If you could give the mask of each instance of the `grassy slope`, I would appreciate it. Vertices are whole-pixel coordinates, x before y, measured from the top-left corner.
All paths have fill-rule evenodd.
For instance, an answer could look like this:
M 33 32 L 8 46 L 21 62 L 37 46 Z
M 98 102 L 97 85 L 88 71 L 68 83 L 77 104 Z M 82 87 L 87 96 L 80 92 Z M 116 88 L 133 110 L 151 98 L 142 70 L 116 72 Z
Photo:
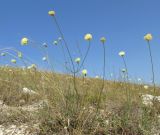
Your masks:
M 12 111 L 11 115 L 6 115 L 6 112 L 1 111 L 0 115 L 0 125 L 4 124 L 2 125 L 13 123 L 19 124 L 20 123 L 27 123 L 30 125 L 37 123 L 39 124 L 39 134 L 45 134 L 49 135 L 54 133 L 61 134 L 65 134 L 69 133 L 74 135 L 87 134 L 104 135 L 110 134 L 114 135 L 118 134 L 137 135 L 150 135 L 154 133 L 160 132 L 160 123 L 158 123 L 158 115 L 160 115 L 160 107 L 157 102 L 153 107 L 147 107 L 141 104 L 141 95 L 146 93 L 148 94 L 152 94 L 152 88 L 145 90 L 142 86 L 134 84 L 128 84 L 117 82 L 105 81 L 105 87 L 103 91 L 99 109 L 97 110 L 97 102 L 99 94 L 102 84 L 102 80 L 98 79 L 94 79 L 86 78 L 85 79 L 79 78 L 76 79 L 76 86 L 78 90 L 79 96 L 75 95 L 73 84 L 73 80 L 71 76 L 57 74 L 53 74 L 45 72 L 41 72 L 30 70 L 25 70 L 14 68 L 0 67 L 0 99 L 7 105 L 13 107 L 28 105 L 35 103 L 41 100 L 47 100 L 48 104 L 44 106 L 45 107 L 37 112 L 29 112 L 21 110 L 9 110 Z M 24 87 L 26 87 L 35 91 L 39 94 L 37 95 L 27 95 L 21 92 Z M 126 91 L 129 90 L 130 96 L 126 96 Z M 159 88 L 156 89 L 159 91 Z

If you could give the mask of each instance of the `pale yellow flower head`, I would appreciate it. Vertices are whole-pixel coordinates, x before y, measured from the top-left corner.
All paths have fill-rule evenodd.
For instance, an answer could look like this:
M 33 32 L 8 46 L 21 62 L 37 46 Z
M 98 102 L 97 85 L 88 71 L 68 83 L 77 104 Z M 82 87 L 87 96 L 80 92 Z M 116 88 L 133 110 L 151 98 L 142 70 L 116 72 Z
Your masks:
M 11 63 L 12 63 L 16 64 L 16 60 L 15 59 L 11 59 Z
M 106 41 L 106 38 L 104 37 L 103 37 L 99 40 L 103 43 L 107 42 Z
M 146 41 L 149 41 L 153 39 L 152 35 L 149 33 L 145 35 L 144 38 Z
M 80 63 L 81 59 L 79 57 L 75 59 L 75 61 L 78 65 Z
M 147 89 L 150 87 L 148 85 L 144 85 L 144 89 L 148 90 Z
M 52 10 L 47 13 L 51 16 L 55 16 L 55 11 Z
M 34 64 L 31 64 L 31 66 L 28 66 L 28 69 L 36 69 L 38 67 Z
M 87 70 L 85 69 L 82 70 L 82 75 L 86 76 L 87 74 Z
M 119 56 L 123 57 L 124 55 L 125 57 L 125 52 L 124 51 L 120 51 L 119 54 Z
M 88 35 L 87 33 L 84 37 L 84 39 L 88 41 L 92 40 L 92 35 L 88 33 Z
M 27 45 L 29 40 L 27 40 L 29 39 L 25 37 L 21 39 L 21 45 Z
M 34 64 L 31 65 L 31 66 L 36 68 L 37 66 Z

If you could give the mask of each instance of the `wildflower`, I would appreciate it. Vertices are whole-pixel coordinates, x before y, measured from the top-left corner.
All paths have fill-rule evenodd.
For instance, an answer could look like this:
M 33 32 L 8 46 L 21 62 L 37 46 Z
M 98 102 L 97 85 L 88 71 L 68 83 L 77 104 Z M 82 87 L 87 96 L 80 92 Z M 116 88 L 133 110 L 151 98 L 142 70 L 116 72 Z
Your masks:
M 1 53 L 1 56 L 6 56 L 6 53 Z
M 54 41 L 53 44 L 56 45 L 58 44 L 58 41 Z
M 34 64 L 32 64 L 31 67 L 35 68 L 38 67 Z
M 21 41 L 21 45 L 27 45 L 29 40 L 27 39 L 29 38 L 22 38 Z
M 148 90 L 147 89 L 150 87 L 148 85 L 144 85 L 144 89 Z
M 75 61 L 78 65 L 80 63 L 81 59 L 79 57 L 75 59 Z
M 151 34 L 147 33 L 149 34 L 147 34 L 144 36 L 144 40 L 149 41 L 153 39 L 151 38 L 153 38 Z
M 103 43 L 107 42 L 106 41 L 106 38 L 104 37 L 103 37 L 99 40 Z
M 47 48 L 48 47 L 47 43 L 43 43 L 43 47 Z
M 51 16 L 55 16 L 55 11 L 52 10 L 47 13 Z
M 28 66 L 28 69 L 36 69 L 38 67 L 34 64 L 30 65 L 32 66 Z
M 152 81 L 154 89 L 154 94 L 156 90 L 155 86 L 156 88 L 155 84 L 156 86 L 155 81 L 155 76 L 154 67 L 152 53 L 150 43 L 149 41 L 152 40 L 152 35 L 150 34 L 146 34 L 144 37 L 144 38 L 147 42 L 150 55 L 151 64 L 152 70 L 152 77 L 153 81 Z
M 119 56 L 123 57 L 124 55 L 125 57 L 125 52 L 124 51 L 120 51 L 119 54 Z
M 18 52 L 18 57 L 21 58 L 22 58 L 22 52 Z
M 82 75 L 86 76 L 87 74 L 87 70 L 85 69 L 82 70 Z
M 42 60 L 45 61 L 47 60 L 47 57 L 43 57 Z
M 97 76 L 95 76 L 96 79 L 100 79 L 99 78 L 98 74 Z
M 58 41 L 61 41 L 63 39 L 60 37 L 59 36 Z
M 92 40 L 92 35 L 90 34 L 86 34 L 84 38 L 84 39 L 88 41 Z
M 34 64 L 32 64 L 31 66 L 32 68 L 36 68 L 38 67 Z
M 126 73 L 126 69 L 124 67 L 121 71 L 124 73 L 125 71 Z
M 12 63 L 16 64 L 16 60 L 14 59 L 12 59 L 11 62 Z

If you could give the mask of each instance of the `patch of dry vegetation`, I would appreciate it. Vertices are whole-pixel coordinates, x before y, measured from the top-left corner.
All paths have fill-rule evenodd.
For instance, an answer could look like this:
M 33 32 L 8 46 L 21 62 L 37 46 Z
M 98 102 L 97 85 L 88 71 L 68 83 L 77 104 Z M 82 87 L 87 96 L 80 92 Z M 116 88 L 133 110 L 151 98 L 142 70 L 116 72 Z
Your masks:
M 14 124 L 18 126 L 26 124 L 28 125 L 27 131 L 30 132 L 41 135 L 51 135 L 55 134 L 62 135 L 66 134 L 75 135 L 149 135 L 154 134 L 158 135 L 160 132 L 160 102 L 155 101 L 152 106 L 147 106 L 143 105 L 141 95 L 148 94 L 153 94 L 153 88 L 151 87 L 147 90 L 143 88 L 143 85 L 131 84 L 120 82 L 105 81 L 105 86 L 102 92 L 102 96 L 99 107 L 97 110 L 99 92 L 103 82 L 101 79 L 84 78 L 76 78 L 76 85 L 79 95 L 76 95 L 74 89 L 72 76 L 32 70 L 6 67 L 0 67 L 0 101 L 4 103 L 0 103 L 0 125 L 6 126 Z M 34 90 L 37 94 L 27 94 L 22 92 L 24 87 Z M 128 102 L 126 94 L 126 89 L 130 91 L 129 102 Z M 38 125 L 38 129 L 30 125 L 34 125 Z M 39 103 L 43 100 L 45 103 L 41 105 Z M 26 106 L 28 106 L 34 109 L 26 109 Z M 155 91 L 159 91 L 158 86 Z

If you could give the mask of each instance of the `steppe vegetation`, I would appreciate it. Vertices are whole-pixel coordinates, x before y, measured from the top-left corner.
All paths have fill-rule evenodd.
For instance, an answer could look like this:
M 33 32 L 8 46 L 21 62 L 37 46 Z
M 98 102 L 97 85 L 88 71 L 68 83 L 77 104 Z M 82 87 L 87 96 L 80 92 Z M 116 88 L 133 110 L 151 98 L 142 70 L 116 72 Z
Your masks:
M 113 81 L 106 80 L 106 45 L 107 41 L 105 37 L 100 37 L 100 45 L 103 46 L 103 64 L 102 62 L 103 69 L 103 73 L 102 77 L 98 76 L 94 78 L 89 77 L 87 69 L 84 69 L 84 63 L 87 58 L 92 42 L 92 34 L 89 33 L 84 36 L 84 40 L 88 43 L 88 47 L 83 57 L 73 58 L 68 43 L 65 38 L 56 17 L 55 11 L 49 11 L 48 13 L 53 19 L 60 36 L 53 44 L 56 45 L 62 46 L 62 50 L 66 57 L 66 59 L 69 58 L 64 65 L 68 74 L 60 74 L 52 71 L 53 66 L 50 61 L 51 59 L 48 54 L 47 47 L 49 46 L 45 43 L 41 44 L 37 44 L 26 37 L 23 37 L 20 44 L 25 47 L 30 46 L 37 48 L 37 51 L 41 51 L 44 56 L 41 61 L 45 61 L 49 65 L 51 70 L 47 71 L 41 70 L 37 67 L 36 63 L 32 63 L 31 59 L 23 55 L 23 53 L 13 48 L 5 48 L 1 49 L 1 57 L 11 57 L 11 63 L 15 65 L 13 67 L 6 65 L 0 67 L 0 135 L 6 134 L 11 135 L 9 134 L 44 135 L 160 135 L 160 88 L 155 83 L 155 77 L 151 46 L 152 35 L 147 33 L 144 37 L 144 44 L 149 47 L 149 51 L 151 64 L 152 78 L 153 78 L 152 85 L 144 84 L 142 80 L 138 79 L 135 83 L 129 81 L 129 72 L 127 66 L 126 55 L 124 51 L 120 51 L 119 55 L 122 59 L 122 63 L 124 67 L 122 70 L 121 80 L 111 80 Z M 24 63 L 24 67 L 22 68 L 17 65 L 18 59 Z

